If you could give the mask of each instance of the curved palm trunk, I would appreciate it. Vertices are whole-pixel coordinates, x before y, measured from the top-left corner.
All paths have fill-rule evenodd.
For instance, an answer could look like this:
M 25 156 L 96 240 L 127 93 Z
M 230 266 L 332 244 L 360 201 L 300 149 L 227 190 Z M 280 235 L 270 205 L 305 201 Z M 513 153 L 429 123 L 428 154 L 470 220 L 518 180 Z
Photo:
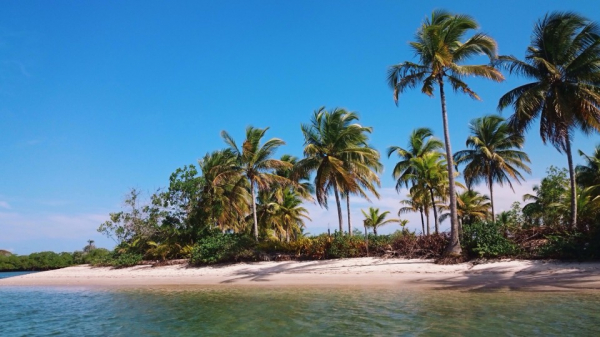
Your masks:
M 257 221 L 256 202 L 254 184 L 254 182 L 251 178 L 250 183 L 250 184 L 252 199 L 253 214 L 254 222 L 254 233 L 255 239 L 258 243 L 258 228 Z
M 343 233 L 343 222 L 341 205 L 339 193 L 337 189 L 338 188 L 334 186 L 334 192 L 336 200 L 337 207 L 338 213 L 339 227 L 340 233 L 344 234 Z
M 419 209 L 421 217 L 422 225 L 422 234 L 425 235 L 425 225 L 424 218 L 423 209 L 422 207 L 420 208 Z
M 433 207 L 434 219 L 435 230 L 435 234 L 439 234 L 439 224 L 437 212 L 435 205 L 434 193 L 432 188 L 430 188 L 429 191 L 430 191 L 431 199 Z
M 443 79 L 440 74 L 438 80 L 440 91 L 441 104 L 443 124 L 445 147 L 446 151 L 449 183 L 450 205 L 450 216 L 451 224 L 450 241 L 445 252 L 448 255 L 460 255 L 462 252 L 458 232 L 459 231 L 457 218 L 456 195 L 455 190 L 454 167 L 452 157 L 452 152 L 451 148 L 449 130 L 445 96 Z
M 347 201 L 348 225 L 349 234 L 350 236 L 354 235 L 352 233 L 351 221 L 350 206 L 349 193 L 346 197 Z
M 571 215 L 570 224 L 571 228 L 575 228 L 577 225 L 577 199 L 576 192 L 577 194 L 576 185 L 576 175 L 573 164 L 571 148 L 570 139 L 568 132 L 565 138 L 566 152 L 568 160 L 568 164 L 570 177 L 571 199 Z
M 495 222 L 495 211 L 494 207 L 493 190 L 493 179 L 491 174 L 490 173 L 488 177 L 488 181 L 490 192 L 490 200 L 491 208 L 492 222 Z
M 375 236 L 379 235 L 377 233 L 377 226 L 373 226 L 373 231 Z

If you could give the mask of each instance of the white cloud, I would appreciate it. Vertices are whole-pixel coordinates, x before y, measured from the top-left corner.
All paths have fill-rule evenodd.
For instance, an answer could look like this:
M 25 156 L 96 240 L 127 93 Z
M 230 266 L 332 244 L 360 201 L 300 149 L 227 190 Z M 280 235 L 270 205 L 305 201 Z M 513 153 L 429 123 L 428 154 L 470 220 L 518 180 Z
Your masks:
M 9 209 L 11 209 L 11 206 L 7 203 L 9 202 L 4 201 L 0 201 L 0 208 Z

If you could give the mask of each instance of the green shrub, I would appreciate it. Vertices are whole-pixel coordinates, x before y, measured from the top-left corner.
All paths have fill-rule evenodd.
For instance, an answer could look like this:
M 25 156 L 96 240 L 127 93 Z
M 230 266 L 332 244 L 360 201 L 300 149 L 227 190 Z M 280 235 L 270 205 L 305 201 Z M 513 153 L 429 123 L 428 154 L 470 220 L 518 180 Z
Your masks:
M 116 268 L 120 268 L 134 266 L 138 264 L 142 261 L 142 255 L 140 254 L 129 253 L 125 253 L 117 256 L 111 261 L 106 261 Z M 101 264 L 100 260 L 97 264 Z
M 366 250 L 364 238 L 359 236 L 349 236 L 342 233 L 336 231 L 332 237 L 329 245 L 326 249 L 326 258 L 344 258 L 366 256 Z
M 517 253 L 517 246 L 506 238 L 501 233 L 501 227 L 497 223 L 489 222 L 475 222 L 477 223 L 463 225 L 463 230 L 461 242 L 464 250 L 471 256 L 474 256 L 487 258 L 511 256 Z
M 596 259 L 600 258 L 600 232 L 596 231 L 595 232 L 584 234 L 580 232 L 561 232 L 544 236 L 548 241 L 547 243 L 539 248 L 539 256 L 545 258 L 559 259 L 576 260 L 583 260 Z
M 216 231 L 204 237 L 193 247 L 190 262 L 193 264 L 213 264 L 217 263 L 237 261 L 245 259 L 254 259 L 254 254 L 253 249 L 255 245 L 254 240 L 249 236 L 245 234 L 226 234 Z

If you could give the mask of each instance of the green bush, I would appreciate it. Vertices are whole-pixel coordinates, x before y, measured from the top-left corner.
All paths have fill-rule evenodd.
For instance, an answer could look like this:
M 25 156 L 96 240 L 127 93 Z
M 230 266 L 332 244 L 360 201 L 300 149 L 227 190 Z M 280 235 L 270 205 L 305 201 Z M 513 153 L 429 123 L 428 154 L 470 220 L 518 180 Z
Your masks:
M 349 236 L 342 233 L 336 231 L 332 237 L 329 245 L 326 250 L 326 258 L 344 258 L 366 256 L 366 250 L 364 237 L 358 236 Z
M 580 232 L 561 232 L 544 236 L 548 241 L 547 243 L 539 248 L 539 256 L 545 258 L 559 259 L 576 260 L 587 260 L 600 258 L 600 231 L 595 231 L 595 232 L 584 234 Z
M 517 246 L 502 235 L 500 225 L 492 222 L 475 222 L 477 223 L 463 225 L 463 230 L 461 242 L 464 250 L 472 257 L 478 257 L 487 258 L 511 256 L 517 253 Z
M 255 245 L 254 240 L 249 236 L 245 234 L 226 234 L 216 231 L 204 237 L 194 246 L 192 250 L 190 262 L 195 265 L 202 264 L 212 264 L 226 262 L 238 261 L 244 259 L 254 259 L 254 254 L 253 249 Z
M 127 267 L 134 266 L 138 264 L 142 261 L 142 255 L 140 254 L 129 253 L 125 253 L 117 256 L 111 261 L 109 263 L 116 268 L 122 268 Z

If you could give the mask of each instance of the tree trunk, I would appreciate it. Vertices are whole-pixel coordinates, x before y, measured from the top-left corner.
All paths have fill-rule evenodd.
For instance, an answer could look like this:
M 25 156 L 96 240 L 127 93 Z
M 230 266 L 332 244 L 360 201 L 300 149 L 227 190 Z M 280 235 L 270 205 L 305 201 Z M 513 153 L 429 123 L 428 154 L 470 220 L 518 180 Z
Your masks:
M 379 235 L 377 233 L 377 227 L 375 226 L 373 226 L 373 231 L 375 236 Z
M 425 214 L 426 215 L 427 225 L 427 236 L 431 235 L 430 234 L 430 220 L 429 211 L 427 210 Z
M 495 211 L 494 207 L 493 190 L 493 179 L 491 173 L 489 173 L 488 177 L 488 181 L 490 192 L 490 199 L 492 218 L 492 222 L 495 222 Z
M 425 235 L 425 224 L 424 219 L 423 208 L 421 208 L 423 207 L 419 208 L 420 213 L 422 222 L 422 235 Z
M 289 243 L 290 241 L 290 235 L 289 237 L 290 228 L 289 228 L 285 231 L 286 233 L 286 242 Z
M 457 208 L 456 204 L 455 181 L 454 173 L 453 154 L 451 148 L 449 130 L 445 96 L 443 79 L 441 75 L 439 75 L 438 80 L 440 91 L 441 106 L 443 123 L 445 148 L 446 152 L 449 183 L 450 215 L 451 225 L 450 240 L 445 252 L 446 255 L 452 255 L 456 256 L 462 253 L 458 231 Z
M 571 199 L 571 215 L 570 224 L 571 228 L 576 228 L 577 224 L 577 204 L 576 175 L 573 164 L 571 147 L 570 140 L 568 133 L 565 138 L 566 152 L 568 160 L 568 164 L 570 177 Z
M 338 212 L 339 228 L 341 234 L 343 234 L 343 224 L 342 211 L 341 206 L 339 193 L 336 187 L 334 185 L 334 192 L 336 200 L 337 208 Z
M 430 188 L 430 193 L 433 206 L 434 220 L 435 230 L 435 234 L 439 234 L 439 224 L 437 212 L 435 205 L 434 193 L 432 188 Z
M 253 214 L 254 222 L 254 234 L 256 242 L 258 242 L 258 228 L 257 221 L 256 202 L 254 185 L 254 181 L 250 179 L 250 184 L 252 199 Z
M 369 252 L 368 237 L 368 233 L 367 226 L 364 226 L 365 232 L 366 251 L 367 257 L 369 256 Z
M 346 197 L 347 201 L 347 206 L 348 220 L 348 224 L 349 234 L 350 236 L 354 235 L 352 233 L 351 221 L 350 206 L 349 193 Z

